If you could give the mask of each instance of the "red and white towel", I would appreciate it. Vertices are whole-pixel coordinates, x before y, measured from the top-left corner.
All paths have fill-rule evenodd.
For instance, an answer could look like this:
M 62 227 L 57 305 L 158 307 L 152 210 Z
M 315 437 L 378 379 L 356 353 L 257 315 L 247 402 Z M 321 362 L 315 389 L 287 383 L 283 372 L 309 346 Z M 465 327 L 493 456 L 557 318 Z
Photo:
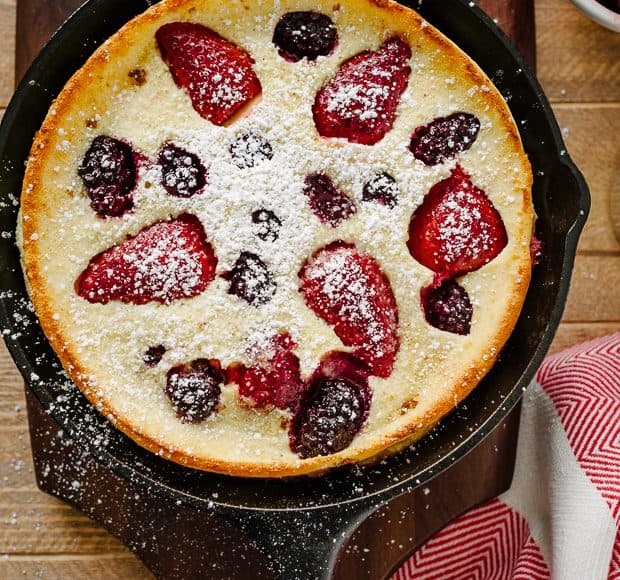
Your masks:
M 465 514 L 438 533 L 410 558 L 396 574 L 395 580 L 467 579 L 494 580 L 530 579 L 587 580 L 609 579 L 620 580 L 620 332 L 610 336 L 577 346 L 547 359 L 525 394 L 520 428 L 515 475 L 510 490 L 501 496 Z

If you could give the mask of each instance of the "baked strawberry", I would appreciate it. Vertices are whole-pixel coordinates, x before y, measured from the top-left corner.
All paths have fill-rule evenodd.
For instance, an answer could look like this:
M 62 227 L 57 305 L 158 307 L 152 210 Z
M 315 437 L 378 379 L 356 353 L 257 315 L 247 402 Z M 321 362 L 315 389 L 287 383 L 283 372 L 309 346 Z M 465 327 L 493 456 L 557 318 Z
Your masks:
M 168 66 L 177 85 L 188 92 L 195 110 L 204 118 L 217 125 L 224 125 L 240 109 L 261 93 L 261 84 L 252 67 L 254 61 L 247 52 L 213 31 L 197 23 L 185 22 L 173 22 L 163 26 L 156 32 L 156 39 L 163 59 Z
M 249 367 L 239 363 L 232 365 L 228 368 L 228 383 L 236 383 L 239 387 L 239 394 L 253 401 L 256 406 L 261 407 L 272 405 L 281 409 L 294 409 L 300 400 L 305 384 L 300 375 L 300 361 L 294 352 L 296 344 L 288 333 L 283 332 L 273 337 L 267 344 L 256 348 L 251 354 L 254 363 Z
M 424 199 L 423 203 L 414 213 L 410 222 L 408 246 L 410 253 L 418 262 L 436 272 L 452 277 L 476 270 L 496 257 L 507 244 L 507 233 L 500 214 L 483 191 L 471 183 L 470 176 L 458 165 L 448 178 L 434 185 Z
M 368 365 L 370 374 L 386 378 L 391 374 L 395 358 L 399 348 L 397 305 L 390 283 L 375 259 L 359 250 L 352 244 L 336 240 L 319 251 L 300 270 L 301 285 L 300 290 L 307 304 L 317 315 L 331 326 L 344 345 L 354 347 L 354 354 Z
M 308 199 L 309 204 L 314 213 L 322 223 L 327 223 L 333 227 L 337 227 L 343 222 L 356 213 L 357 209 L 354 203 L 346 193 L 336 187 L 331 179 L 327 174 L 316 173 L 307 176 L 305 180 L 305 184 L 303 192 Z
M 156 223 L 144 229 L 136 235 L 94 257 L 77 281 L 77 293 L 89 302 L 106 304 L 111 301 L 139 304 L 151 302 L 169 303 L 176 300 L 195 296 L 203 292 L 214 278 L 217 260 L 200 222 L 194 215 L 184 214 L 175 219 Z
M 359 385 L 365 389 L 369 388 L 367 382 L 368 377 L 371 375 L 371 369 L 365 362 L 353 354 L 348 352 L 338 351 L 332 351 L 323 356 L 319 365 L 313 374 L 312 379 L 323 377 L 332 379 L 343 378 Z
M 351 142 L 372 145 L 381 140 L 392 128 L 400 98 L 406 88 L 411 70 L 407 63 L 411 56 L 411 49 L 405 42 L 397 38 L 391 38 L 383 43 L 377 51 L 364 51 L 344 62 L 334 76 L 318 92 L 313 107 L 313 116 L 318 133 L 324 137 L 343 138 Z

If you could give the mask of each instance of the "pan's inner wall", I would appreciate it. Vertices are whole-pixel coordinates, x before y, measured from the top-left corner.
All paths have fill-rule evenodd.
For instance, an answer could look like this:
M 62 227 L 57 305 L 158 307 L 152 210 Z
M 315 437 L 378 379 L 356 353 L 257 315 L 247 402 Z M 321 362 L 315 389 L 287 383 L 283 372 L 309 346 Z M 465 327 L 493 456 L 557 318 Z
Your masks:
M 27 75 L 5 115 L 0 133 L 0 294 L 4 336 L 27 382 L 67 433 L 91 448 L 97 457 L 129 477 L 156 484 L 159 491 L 177 499 L 179 491 L 187 500 L 202 504 L 214 502 L 234 506 L 278 509 L 321 506 L 354 500 L 401 485 L 422 483 L 468 451 L 508 413 L 529 381 L 552 338 L 562 310 L 555 304 L 571 273 L 563 271 L 567 251 L 571 255 L 575 247 L 567 247 L 567 236 L 588 199 L 566 158 L 561 155 L 562 144 L 557 127 L 540 90 L 509 49 L 504 46 L 489 20 L 485 21 L 464 1 L 408 3 L 473 57 L 502 91 L 519 125 L 535 173 L 534 198 L 545 248 L 544 263 L 536 269 L 520 321 L 496 365 L 463 405 L 416 446 L 376 466 L 337 471 L 325 477 L 290 481 L 236 479 L 185 469 L 145 451 L 115 429 L 96 412 L 64 374 L 39 327 L 27 297 L 14 238 L 23 170 L 32 140 L 54 98 L 71 75 L 106 38 L 153 2 L 126 2 L 122 0 L 91 0 L 57 33 Z

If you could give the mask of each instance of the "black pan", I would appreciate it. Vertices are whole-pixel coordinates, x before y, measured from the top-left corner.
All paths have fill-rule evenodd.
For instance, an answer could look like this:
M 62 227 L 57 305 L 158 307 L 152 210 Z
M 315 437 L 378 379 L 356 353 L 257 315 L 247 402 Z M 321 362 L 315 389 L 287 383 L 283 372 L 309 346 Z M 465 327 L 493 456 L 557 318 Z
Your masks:
M 0 310 L 4 339 L 28 386 L 65 432 L 114 472 L 159 494 L 166 502 L 182 502 L 200 511 L 215 511 L 224 519 L 243 529 L 257 546 L 266 546 L 273 555 L 274 567 L 285 577 L 325 577 L 337 545 L 333 540 L 376 507 L 425 482 L 461 458 L 502 421 L 517 402 L 546 354 L 560 320 L 568 290 L 578 239 L 589 209 L 589 193 L 583 178 L 567 154 L 552 110 L 530 69 L 503 34 L 482 11 L 465 0 L 406 2 L 472 56 L 502 91 L 516 119 L 535 174 L 533 196 L 539 218 L 538 233 L 544 244 L 543 262 L 536 268 L 520 319 L 497 364 L 462 406 L 417 445 L 376 466 L 336 471 L 321 478 L 287 481 L 247 480 L 193 471 L 166 461 L 142 449 L 104 420 L 67 378 L 43 334 L 28 300 L 14 239 L 18 203 L 26 158 L 35 134 L 53 100 L 75 69 L 79 68 L 98 45 L 130 19 L 154 3 L 147 0 L 90 0 L 56 33 L 30 68 L 6 111 L 0 130 Z M 304 542 L 286 541 L 296 536 L 305 538 Z M 273 552 L 273 542 L 285 546 Z

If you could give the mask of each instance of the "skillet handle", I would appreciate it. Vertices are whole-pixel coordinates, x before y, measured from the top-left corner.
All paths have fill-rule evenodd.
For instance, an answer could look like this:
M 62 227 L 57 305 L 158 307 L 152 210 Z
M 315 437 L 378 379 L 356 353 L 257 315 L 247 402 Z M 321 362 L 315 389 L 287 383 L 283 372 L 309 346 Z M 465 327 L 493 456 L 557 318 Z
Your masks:
M 390 577 L 408 558 L 432 536 L 457 517 L 474 507 L 501 494 L 509 488 L 513 477 L 520 420 L 521 406 L 520 401 L 501 423 L 497 425 L 485 439 L 457 462 L 423 485 L 407 490 L 403 490 L 360 521 L 341 547 L 331 576 L 332 580 L 379 580 Z
M 340 552 L 353 531 L 373 510 L 374 506 L 364 506 L 354 505 L 336 505 L 331 508 L 307 510 L 244 512 L 238 520 L 234 521 L 225 516 L 227 520 L 253 541 L 255 547 L 265 558 L 268 563 L 269 576 L 276 580 L 330 580 L 340 578 L 349 580 L 357 576 L 337 576 L 335 571 Z M 233 519 L 236 514 L 229 514 Z
M 393 573 L 412 552 L 449 522 L 471 508 L 504 492 L 510 485 L 514 468 L 520 413 L 520 403 L 486 438 L 459 461 L 425 484 L 417 486 L 403 484 L 377 498 L 370 497 L 363 500 L 310 510 L 234 512 L 224 515 L 225 519 L 252 541 L 256 550 L 270 563 L 268 577 L 280 580 L 307 580 L 381 580 Z

